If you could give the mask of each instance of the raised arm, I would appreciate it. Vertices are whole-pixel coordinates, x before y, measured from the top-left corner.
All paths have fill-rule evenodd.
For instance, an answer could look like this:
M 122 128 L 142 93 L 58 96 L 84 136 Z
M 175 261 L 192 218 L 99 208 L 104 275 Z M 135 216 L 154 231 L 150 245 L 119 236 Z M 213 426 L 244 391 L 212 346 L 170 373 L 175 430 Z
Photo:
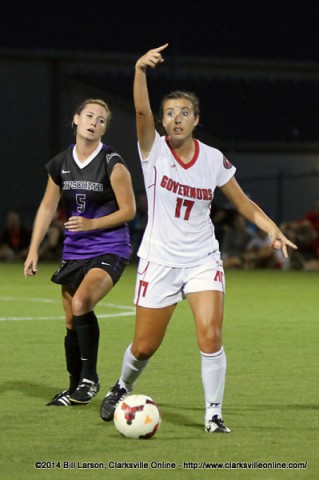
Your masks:
M 150 104 L 147 83 L 146 73 L 147 67 L 154 68 L 165 60 L 162 57 L 161 52 L 169 45 L 166 44 L 149 51 L 137 60 L 135 67 L 135 73 L 133 89 L 134 102 L 136 113 L 136 120 L 137 136 L 140 148 L 143 158 L 147 158 L 153 144 L 155 136 L 155 128 L 154 119 Z

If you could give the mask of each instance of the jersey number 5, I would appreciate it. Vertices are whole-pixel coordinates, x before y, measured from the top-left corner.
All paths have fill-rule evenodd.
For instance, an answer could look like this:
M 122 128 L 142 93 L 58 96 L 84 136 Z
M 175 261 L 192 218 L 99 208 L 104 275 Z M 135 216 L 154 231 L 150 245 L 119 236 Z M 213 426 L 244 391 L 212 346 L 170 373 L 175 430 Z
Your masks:
M 85 210 L 86 204 L 85 199 L 86 201 L 86 195 L 84 194 L 76 194 L 77 211 L 80 213 L 83 213 Z
M 187 200 L 179 197 L 176 200 L 175 218 L 180 218 L 181 216 L 181 210 L 183 206 L 185 208 L 184 219 L 185 220 L 189 220 L 190 214 L 192 209 L 195 202 L 190 200 Z

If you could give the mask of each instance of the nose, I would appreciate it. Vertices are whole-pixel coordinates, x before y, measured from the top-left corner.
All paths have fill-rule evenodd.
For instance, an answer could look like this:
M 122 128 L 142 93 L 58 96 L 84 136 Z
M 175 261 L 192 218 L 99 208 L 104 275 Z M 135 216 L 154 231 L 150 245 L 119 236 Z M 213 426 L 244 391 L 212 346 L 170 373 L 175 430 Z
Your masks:
M 176 114 L 175 118 L 174 119 L 175 123 L 181 123 L 181 115 L 180 114 Z

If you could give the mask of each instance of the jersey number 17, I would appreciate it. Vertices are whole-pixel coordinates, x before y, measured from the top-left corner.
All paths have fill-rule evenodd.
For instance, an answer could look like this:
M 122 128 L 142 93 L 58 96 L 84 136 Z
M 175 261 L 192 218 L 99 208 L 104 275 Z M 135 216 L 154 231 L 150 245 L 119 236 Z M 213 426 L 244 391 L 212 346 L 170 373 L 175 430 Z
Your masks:
M 184 198 L 177 197 L 176 202 L 175 216 L 176 218 L 180 218 L 181 217 L 181 213 L 182 207 L 185 208 L 184 219 L 185 220 L 189 220 L 190 214 L 192 209 L 195 202 L 190 200 L 182 199 Z

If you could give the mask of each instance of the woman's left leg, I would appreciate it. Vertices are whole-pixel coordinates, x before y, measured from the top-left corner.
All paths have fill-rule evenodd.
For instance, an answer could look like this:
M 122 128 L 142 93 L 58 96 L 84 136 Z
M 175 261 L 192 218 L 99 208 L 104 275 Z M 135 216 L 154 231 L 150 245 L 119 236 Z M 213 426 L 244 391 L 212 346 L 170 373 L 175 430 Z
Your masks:
M 226 372 L 226 356 L 223 348 L 222 339 L 223 308 L 224 302 L 224 293 L 212 290 L 193 293 L 188 293 L 187 298 L 189 303 L 195 320 L 197 339 L 201 354 L 201 371 L 205 397 L 205 427 L 206 431 L 227 433 L 231 431 L 223 424 L 222 417 L 222 406 L 224 391 Z
M 72 299 L 73 322 L 76 327 L 80 349 L 82 365 L 81 380 L 77 389 L 71 396 L 72 403 L 87 403 L 99 392 L 99 380 L 97 372 L 97 364 L 99 340 L 100 331 L 97 319 L 93 310 L 97 304 L 113 287 L 113 282 L 109 274 L 103 270 L 98 268 L 94 268 L 88 271 L 74 295 Z

